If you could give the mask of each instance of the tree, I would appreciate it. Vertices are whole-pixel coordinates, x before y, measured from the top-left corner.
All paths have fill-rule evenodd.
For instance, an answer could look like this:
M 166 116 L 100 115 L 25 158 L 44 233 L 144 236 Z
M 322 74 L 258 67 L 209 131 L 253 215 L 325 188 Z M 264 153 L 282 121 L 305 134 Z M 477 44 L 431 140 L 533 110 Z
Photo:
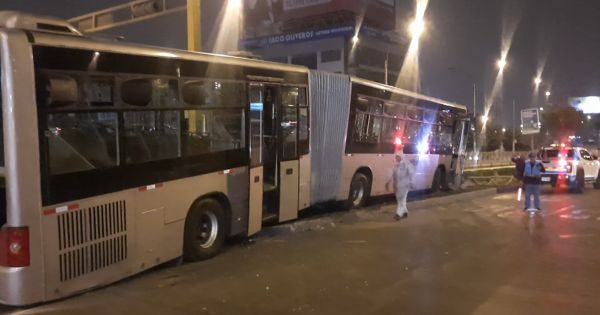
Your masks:
M 582 113 L 571 107 L 560 107 L 544 112 L 542 115 L 542 122 L 541 135 L 545 135 L 544 140 L 545 142 L 552 142 L 557 141 L 566 142 L 569 136 L 574 135 L 581 127 L 585 117 Z M 547 134 L 550 137 L 546 137 Z M 549 144 L 551 143 L 544 143 Z

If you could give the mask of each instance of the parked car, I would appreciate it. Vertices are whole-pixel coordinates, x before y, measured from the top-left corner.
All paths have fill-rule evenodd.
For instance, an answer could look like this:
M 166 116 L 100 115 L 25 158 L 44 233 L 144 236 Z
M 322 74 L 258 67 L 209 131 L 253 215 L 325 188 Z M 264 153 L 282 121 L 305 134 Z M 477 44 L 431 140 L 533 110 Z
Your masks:
M 582 147 L 572 147 L 561 144 L 559 145 L 552 145 L 543 149 L 538 153 L 546 170 L 542 175 L 541 179 L 543 184 L 549 184 L 554 187 L 566 185 L 572 193 L 583 193 L 586 183 L 593 183 L 594 189 L 600 189 L 600 162 L 597 155 L 593 155 L 586 149 Z

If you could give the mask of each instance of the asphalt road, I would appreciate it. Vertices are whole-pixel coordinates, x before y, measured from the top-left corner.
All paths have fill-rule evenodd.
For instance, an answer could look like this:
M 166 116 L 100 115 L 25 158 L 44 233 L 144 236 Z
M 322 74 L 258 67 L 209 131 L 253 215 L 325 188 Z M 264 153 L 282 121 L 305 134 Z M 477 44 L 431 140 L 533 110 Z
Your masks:
M 357 211 L 333 213 L 267 229 L 251 241 L 232 244 L 223 254 L 209 261 L 170 267 L 162 267 L 113 285 L 64 300 L 24 310 L 6 309 L 2 311 L 14 314 L 317 314 L 564 314 L 600 314 L 600 301 L 597 297 L 600 287 L 600 252 L 597 245 L 600 241 L 600 191 L 589 188 L 583 196 L 565 193 L 545 194 L 543 198 L 543 214 L 533 217 L 523 214 L 514 193 L 475 198 L 435 207 L 414 210 L 409 219 L 400 222 L 392 221 L 393 205 L 379 205 Z

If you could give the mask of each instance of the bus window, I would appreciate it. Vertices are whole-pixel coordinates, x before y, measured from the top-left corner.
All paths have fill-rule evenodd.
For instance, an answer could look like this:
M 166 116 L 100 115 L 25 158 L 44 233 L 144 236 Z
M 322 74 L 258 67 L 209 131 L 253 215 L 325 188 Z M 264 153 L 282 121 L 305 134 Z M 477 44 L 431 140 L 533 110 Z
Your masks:
M 305 155 L 309 153 L 310 142 L 309 138 L 310 130 L 310 122 L 309 109 L 306 97 L 306 88 L 299 88 L 298 101 L 299 105 L 298 126 L 298 155 Z
M 117 113 L 61 113 L 59 114 L 48 114 L 47 119 L 47 129 L 45 133 L 49 152 L 50 174 L 55 175 L 95 169 L 103 169 L 118 165 L 117 148 Z
M 426 110 L 425 109 L 423 116 L 423 121 L 426 123 L 434 124 L 437 123 L 437 115 L 436 111 Z
M 369 101 L 366 97 L 360 96 L 358 96 L 356 104 L 356 108 L 358 111 L 367 112 L 369 108 Z
M 159 79 L 161 78 L 152 80 L 152 106 L 161 107 L 171 107 L 180 105 L 179 102 L 179 98 L 178 81 L 170 79 Z
M 141 112 L 127 112 L 123 113 L 124 128 L 124 143 L 125 163 L 130 164 L 180 157 L 180 112 L 176 111 L 143 111 Z
M 411 106 L 407 108 L 406 115 L 407 118 L 413 120 L 417 121 L 421 121 L 423 117 L 423 110 L 417 107 L 415 107 Z
M 387 103 L 385 107 L 385 112 L 387 115 L 392 116 L 396 118 L 404 118 L 405 110 L 406 109 L 404 105 L 396 103 Z
M 374 114 L 381 115 L 383 115 L 384 102 L 377 100 L 371 100 L 370 103 L 370 109 L 369 111 Z
M 136 106 L 146 106 L 150 104 L 152 100 L 153 89 L 151 80 L 147 79 L 132 79 L 126 81 L 121 84 L 120 90 L 121 94 L 121 98 L 126 104 Z
M 188 122 L 184 124 L 185 128 L 182 132 L 184 138 L 183 145 L 183 152 L 189 156 L 220 152 L 230 150 L 240 149 L 245 147 L 245 138 L 243 134 L 244 126 L 244 118 L 243 109 L 233 109 L 229 110 L 188 110 L 184 112 Z M 195 118 L 194 122 L 188 121 Z
M 292 160 L 297 158 L 298 120 L 298 88 L 285 88 L 282 93 L 281 129 L 282 143 L 283 150 L 282 155 L 282 160 Z
M 113 78 L 107 78 L 95 77 L 89 79 L 84 82 L 83 87 L 85 95 L 85 102 L 92 106 L 109 106 L 114 104 L 113 99 Z
M 228 82 L 204 80 L 192 80 L 184 83 L 183 86 L 182 93 L 184 102 L 190 105 L 205 107 L 242 107 L 245 103 L 245 89 L 243 84 L 238 82 Z

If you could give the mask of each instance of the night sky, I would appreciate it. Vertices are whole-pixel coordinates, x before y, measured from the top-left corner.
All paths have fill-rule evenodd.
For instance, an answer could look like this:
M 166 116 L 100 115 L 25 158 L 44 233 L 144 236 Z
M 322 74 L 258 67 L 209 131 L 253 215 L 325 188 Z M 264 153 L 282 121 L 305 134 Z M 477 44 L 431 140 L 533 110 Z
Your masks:
M 514 30 L 512 45 L 508 55 L 509 65 L 504 76 L 503 93 L 495 102 L 495 116 L 506 122 L 510 121 L 513 98 L 517 103 L 518 109 L 533 106 L 533 80 L 538 70 L 544 65 L 542 93 L 551 88 L 550 104 L 564 104 L 569 96 L 600 95 L 600 0 L 431 0 L 426 16 L 429 30 L 421 46 L 422 89 L 424 93 L 468 105 L 471 111 L 473 100 L 472 84 L 477 83 L 479 109 L 481 113 L 484 94 L 489 95 L 496 77 L 495 61 L 500 57 L 502 42 Z M 185 12 L 136 25 L 113 30 L 109 33 L 116 35 L 124 34 L 129 41 L 180 48 L 185 48 Z M 0 10 L 20 10 L 68 18 L 128 1 L 118 0 L 87 1 L 75 0 L 0 0 Z M 204 37 L 208 38 L 214 26 L 214 17 L 218 15 L 218 6 L 222 0 L 204 0 Z

